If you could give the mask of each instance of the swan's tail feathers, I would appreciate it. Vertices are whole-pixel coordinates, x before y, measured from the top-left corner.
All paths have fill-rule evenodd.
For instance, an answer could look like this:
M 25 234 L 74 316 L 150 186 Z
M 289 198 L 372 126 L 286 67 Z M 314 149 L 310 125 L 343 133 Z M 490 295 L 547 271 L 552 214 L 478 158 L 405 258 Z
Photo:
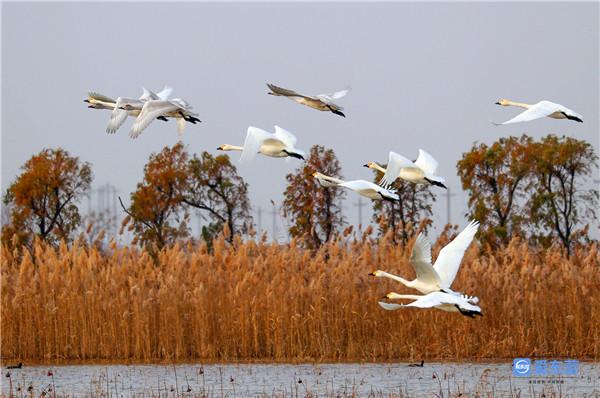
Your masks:
M 397 310 L 403 307 L 402 305 L 398 304 L 382 302 L 381 301 L 377 303 L 385 310 L 392 311 Z
M 447 188 L 444 183 L 445 181 L 446 180 L 442 177 L 437 177 L 432 176 L 428 177 L 423 178 L 429 183 L 432 185 L 441 187 L 445 189 L 447 189 Z

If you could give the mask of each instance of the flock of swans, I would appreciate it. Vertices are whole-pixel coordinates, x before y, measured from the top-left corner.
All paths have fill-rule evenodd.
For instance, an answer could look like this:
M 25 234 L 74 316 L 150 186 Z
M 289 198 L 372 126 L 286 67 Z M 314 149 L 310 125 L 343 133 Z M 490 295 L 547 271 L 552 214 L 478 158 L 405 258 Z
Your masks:
M 451 289 L 465 252 L 472 241 L 479 226 L 478 221 L 472 221 L 456 238 L 442 249 L 432 266 L 431 245 L 427 237 L 422 233 L 417 236 L 412 251 L 410 262 L 417 276 L 413 281 L 379 270 L 368 274 L 377 277 L 385 277 L 399 282 L 405 286 L 419 291 L 423 295 L 410 295 L 391 292 L 384 297 L 389 300 L 414 300 L 408 304 L 397 304 L 380 301 L 379 305 L 386 310 L 394 310 L 411 307 L 424 308 L 435 308 L 450 312 L 457 312 L 469 317 L 482 316 L 481 308 L 476 305 L 479 301 L 478 297 L 465 295 Z M 90 92 L 85 100 L 89 108 L 112 110 L 105 132 L 113 134 L 123 125 L 129 116 L 136 118 L 129 134 L 134 139 L 156 119 L 167 122 L 175 118 L 178 133 L 182 133 L 187 122 L 194 124 L 201 122 L 188 103 L 180 98 L 169 99 L 173 89 L 166 87 L 157 94 L 144 88 L 141 96 L 137 99 L 120 97 L 116 100 L 95 92 Z M 395 152 L 390 152 L 386 168 L 375 162 L 366 163 L 365 167 L 380 171 L 383 175 L 378 184 L 362 179 L 346 181 L 314 171 L 313 176 L 324 188 L 339 187 L 351 190 L 372 200 L 400 201 L 399 195 L 390 188 L 397 178 L 415 184 L 428 184 L 446 189 L 444 178 L 436 174 L 438 166 L 436 159 L 421 148 L 417 158 L 413 161 Z M 251 162 L 259 154 L 271 157 L 305 159 L 307 153 L 296 147 L 297 139 L 293 134 L 276 125 L 272 133 L 250 125 L 243 146 L 224 144 L 216 149 L 224 151 L 241 151 L 240 163 Z M 495 104 L 503 106 L 514 106 L 524 108 L 524 112 L 503 123 L 491 123 L 499 125 L 530 121 L 545 117 L 583 122 L 581 115 L 561 105 L 548 101 L 541 101 L 533 105 L 501 99 Z M 334 102 L 349 93 L 349 88 L 333 93 L 310 96 L 267 83 L 270 90 L 269 95 L 281 96 L 314 109 L 344 117 L 343 108 Z

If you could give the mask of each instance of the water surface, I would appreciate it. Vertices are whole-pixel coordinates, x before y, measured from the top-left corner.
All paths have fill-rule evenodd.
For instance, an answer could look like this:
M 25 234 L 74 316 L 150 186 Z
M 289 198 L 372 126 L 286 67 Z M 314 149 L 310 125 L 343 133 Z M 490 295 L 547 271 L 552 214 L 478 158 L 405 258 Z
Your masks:
M 427 363 L 421 368 L 412 368 L 404 364 L 321 364 L 317 365 L 265 364 L 204 365 L 194 364 L 162 365 L 76 365 L 54 366 L 25 366 L 21 369 L 8 370 L 2 367 L 2 395 L 9 396 L 11 380 L 13 394 L 18 397 L 28 396 L 27 392 L 30 387 L 35 397 L 45 393 L 52 397 L 53 385 L 57 395 L 75 397 L 92 396 L 101 397 L 194 397 L 198 396 L 221 397 L 292 396 L 296 397 L 315 396 L 388 396 L 405 397 L 462 396 L 508 397 L 512 396 L 529 397 L 600 397 L 600 363 L 581 363 L 578 377 L 517 378 L 512 376 L 512 363 Z

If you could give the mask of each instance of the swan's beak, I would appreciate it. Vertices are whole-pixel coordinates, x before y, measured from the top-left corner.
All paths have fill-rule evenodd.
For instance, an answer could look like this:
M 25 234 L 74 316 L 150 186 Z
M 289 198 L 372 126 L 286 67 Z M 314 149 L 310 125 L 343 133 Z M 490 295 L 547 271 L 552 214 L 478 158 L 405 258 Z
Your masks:
M 386 294 L 386 295 L 381 298 L 384 299 L 389 299 L 388 295 L 389 297 L 389 294 Z
M 218 148 L 217 146 L 217 150 L 223 150 L 223 146 L 219 146 Z
M 367 275 L 372 276 L 376 276 L 376 273 L 375 272 L 371 272 Z
M 369 168 L 369 164 L 364 164 L 363 167 L 365 167 Z
M 316 177 L 317 176 L 317 172 L 315 172 L 311 174 L 313 175 L 311 176 Z
M 83 102 L 88 103 L 89 103 L 89 100 L 88 99 L 84 99 Z
M 500 102 L 495 102 L 496 105 L 501 105 Z

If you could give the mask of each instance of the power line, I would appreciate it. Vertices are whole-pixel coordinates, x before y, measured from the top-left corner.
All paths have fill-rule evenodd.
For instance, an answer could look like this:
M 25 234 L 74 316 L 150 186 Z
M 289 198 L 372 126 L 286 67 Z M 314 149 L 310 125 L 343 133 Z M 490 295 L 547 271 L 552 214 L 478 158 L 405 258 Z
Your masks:
M 362 231 L 363 222 L 362 221 L 362 208 L 367 204 L 363 202 L 360 196 L 359 195 L 357 202 L 353 203 L 353 206 L 358 208 L 358 223 L 359 231 Z

